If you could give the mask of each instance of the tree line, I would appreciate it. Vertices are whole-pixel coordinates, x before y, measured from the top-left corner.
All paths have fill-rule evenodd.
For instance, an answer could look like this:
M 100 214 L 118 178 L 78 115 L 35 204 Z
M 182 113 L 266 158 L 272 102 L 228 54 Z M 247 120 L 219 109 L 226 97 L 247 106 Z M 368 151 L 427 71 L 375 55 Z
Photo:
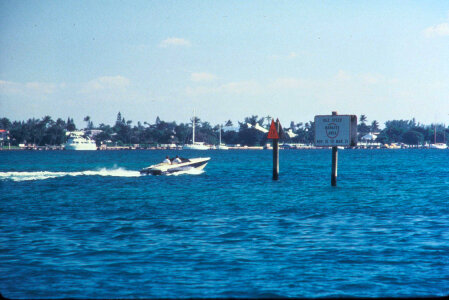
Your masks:
M 191 143 L 192 135 L 192 123 L 186 123 L 166 122 L 157 117 L 154 123 L 142 122 L 135 124 L 130 120 L 126 120 L 119 111 L 114 125 L 100 124 L 96 126 L 88 115 L 84 119 L 86 125 L 84 129 L 87 134 L 95 133 L 93 137 L 98 145 L 105 143 L 111 143 L 117 145 L 127 145 L 138 144 L 143 145 L 172 144 L 182 144 Z M 359 140 L 368 133 L 377 133 L 377 142 L 384 143 L 403 143 L 411 145 L 417 145 L 434 142 L 436 131 L 436 142 L 446 142 L 449 135 L 449 129 L 441 124 L 426 125 L 418 123 L 414 120 L 393 120 L 385 122 L 385 128 L 380 130 L 378 121 L 368 122 L 366 115 L 361 115 L 358 120 L 358 132 Z M 49 115 L 39 119 L 33 118 L 26 121 L 11 121 L 7 118 L 0 118 L 0 129 L 8 130 L 11 145 L 26 143 L 42 146 L 47 145 L 60 145 L 65 143 L 67 139 L 66 133 L 78 129 L 71 117 L 66 120 L 59 118 L 55 121 Z M 254 128 L 255 124 L 268 129 L 271 122 L 271 116 L 261 117 L 254 115 L 245 118 L 235 126 L 236 130 L 222 130 L 222 142 L 228 144 L 237 144 L 251 146 L 264 145 L 268 142 L 266 134 Z M 313 144 L 315 125 L 313 121 L 299 122 L 290 121 L 289 127 L 284 128 L 284 134 L 280 137 L 282 142 L 294 143 Z M 233 122 L 229 120 L 223 124 L 213 125 L 196 117 L 195 140 L 204 142 L 208 144 L 218 144 L 218 135 L 221 125 L 229 128 L 234 126 Z M 291 137 L 285 133 L 287 129 L 296 136 Z

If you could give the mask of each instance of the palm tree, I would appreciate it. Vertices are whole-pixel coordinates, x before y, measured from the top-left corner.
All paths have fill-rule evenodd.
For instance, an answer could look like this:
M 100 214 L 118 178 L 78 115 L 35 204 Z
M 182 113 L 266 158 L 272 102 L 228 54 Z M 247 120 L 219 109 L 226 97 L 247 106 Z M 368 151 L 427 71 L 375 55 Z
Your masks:
M 270 126 L 272 118 L 270 115 L 268 115 L 265 117 L 266 123 L 267 121 L 267 126 Z
M 91 116 L 86 116 L 84 119 L 84 120 L 87 124 L 86 123 L 87 127 L 85 128 L 89 127 L 90 117 Z
M 373 120 L 371 124 L 371 132 L 377 132 L 379 129 L 379 123 L 375 120 Z
M 367 119 L 366 115 L 362 114 L 360 117 L 360 121 L 362 124 L 366 124 L 364 123 L 368 120 Z
M 10 128 L 12 124 L 10 120 L 7 118 L 4 118 L 0 119 L 0 129 L 8 129 Z
M 250 117 L 245 117 L 245 118 L 244 122 L 247 123 L 248 123 L 254 126 L 257 122 L 258 124 L 258 117 L 257 115 L 253 115 Z
M 291 121 L 290 125 L 290 129 L 291 127 L 292 131 L 295 131 L 296 127 L 295 123 L 293 122 L 295 121 Z

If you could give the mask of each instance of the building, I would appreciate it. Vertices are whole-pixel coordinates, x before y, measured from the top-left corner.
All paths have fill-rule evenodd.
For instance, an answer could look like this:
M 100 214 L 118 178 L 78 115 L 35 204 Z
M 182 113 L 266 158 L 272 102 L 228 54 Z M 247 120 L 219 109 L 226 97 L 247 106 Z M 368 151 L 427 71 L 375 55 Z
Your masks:
M 0 146 L 7 145 L 9 142 L 9 131 L 4 129 L 0 129 Z

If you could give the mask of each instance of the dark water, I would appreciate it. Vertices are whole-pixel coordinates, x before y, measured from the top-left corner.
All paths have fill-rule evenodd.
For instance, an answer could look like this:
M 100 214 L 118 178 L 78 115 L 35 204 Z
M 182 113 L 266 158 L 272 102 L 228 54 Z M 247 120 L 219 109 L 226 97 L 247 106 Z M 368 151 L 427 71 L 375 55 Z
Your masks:
M 84 298 L 187 297 L 321 297 L 356 296 L 363 297 L 410 296 L 440 296 L 449 294 L 449 150 L 339 150 L 339 180 L 337 188 L 330 188 L 330 150 L 314 150 L 294 151 L 285 150 L 280 152 L 280 181 L 271 181 L 271 151 L 243 151 L 169 152 L 187 157 L 208 156 L 212 157 L 203 174 L 172 176 L 139 176 L 136 170 L 162 160 L 168 152 L 159 151 L 43 152 L 0 152 L 0 292 L 6 297 L 23 298 L 80 297 Z

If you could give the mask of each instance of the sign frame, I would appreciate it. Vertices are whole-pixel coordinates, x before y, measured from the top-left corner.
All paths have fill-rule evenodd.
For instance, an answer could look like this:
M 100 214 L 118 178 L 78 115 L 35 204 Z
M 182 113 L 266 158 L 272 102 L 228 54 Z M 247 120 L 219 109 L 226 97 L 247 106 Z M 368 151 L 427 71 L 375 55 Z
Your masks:
M 279 133 L 277 131 L 276 127 L 276 123 L 272 120 L 269 131 L 267 137 L 267 139 L 279 139 Z M 278 120 L 277 121 L 278 123 Z
M 317 147 L 326 147 L 349 146 L 357 146 L 357 115 L 316 115 L 314 119 L 315 128 L 314 141 L 314 145 Z M 341 128 L 342 125 L 345 128 Z

